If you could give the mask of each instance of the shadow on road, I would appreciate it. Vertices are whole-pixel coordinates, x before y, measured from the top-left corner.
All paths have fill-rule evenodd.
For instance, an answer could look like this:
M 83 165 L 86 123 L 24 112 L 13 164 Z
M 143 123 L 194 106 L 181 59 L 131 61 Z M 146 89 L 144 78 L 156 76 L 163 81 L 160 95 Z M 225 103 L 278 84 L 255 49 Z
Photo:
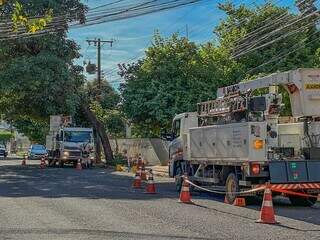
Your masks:
M 133 176 L 113 175 L 110 170 L 100 168 L 86 169 L 78 171 L 71 167 L 59 168 L 51 168 L 41 169 L 36 165 L 21 166 L 15 165 L 0 166 L 0 197 L 33 197 L 54 198 L 69 197 L 95 199 L 103 198 L 114 199 L 125 199 L 148 200 L 156 198 L 167 198 L 169 192 L 169 196 L 174 197 L 178 195 L 174 190 L 174 185 L 168 182 L 160 183 L 157 184 L 157 190 L 162 194 L 148 195 L 143 193 L 144 189 L 132 189 Z
M 142 200 L 146 201 L 163 198 L 173 198 L 178 199 L 178 194 L 173 183 L 165 180 L 156 183 L 158 194 L 152 195 L 144 194 L 144 189 L 132 189 L 133 174 L 130 176 L 119 174 L 113 174 L 111 170 L 100 168 L 89 169 L 78 171 L 72 168 L 47 168 L 43 170 L 37 165 L 29 165 L 25 167 L 17 165 L 4 165 L 0 167 L 0 197 L 12 197 L 16 198 L 27 197 L 58 198 L 73 198 L 96 199 Z M 275 199 L 274 203 L 275 207 L 275 211 L 278 216 L 282 216 L 315 224 L 320 225 L 320 208 L 296 207 L 291 206 L 288 201 L 281 199 Z M 223 202 L 224 196 L 197 192 L 193 196 L 195 202 L 199 199 L 206 199 L 216 201 Z M 261 201 L 257 200 L 247 207 L 249 208 L 260 212 Z M 222 209 L 211 209 L 214 211 L 225 211 Z M 210 211 L 210 206 L 207 210 Z

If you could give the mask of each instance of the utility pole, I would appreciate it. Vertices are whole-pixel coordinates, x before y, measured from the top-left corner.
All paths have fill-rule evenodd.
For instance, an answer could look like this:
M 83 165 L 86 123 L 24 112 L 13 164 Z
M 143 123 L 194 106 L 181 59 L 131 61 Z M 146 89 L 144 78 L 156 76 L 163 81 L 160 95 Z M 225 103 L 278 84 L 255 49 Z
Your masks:
M 97 78 L 99 93 L 100 91 L 99 95 L 101 95 L 101 80 L 102 82 L 101 75 L 101 47 L 104 43 L 108 43 L 112 47 L 114 41 L 112 40 L 102 40 L 100 38 L 92 40 L 87 40 L 87 41 L 90 46 L 92 42 L 97 48 Z
M 107 155 L 109 155 L 109 160 L 113 159 L 112 151 L 109 140 L 105 132 L 105 129 L 101 127 L 101 124 L 94 114 L 90 110 L 86 109 L 86 112 L 89 118 L 93 124 L 94 126 L 94 136 L 95 144 L 96 156 L 96 160 L 97 162 L 101 162 L 101 142 L 106 156 L 106 160 L 108 159 Z M 112 40 L 108 40 L 106 41 L 99 38 L 98 39 L 90 40 L 88 39 L 87 41 L 90 46 L 92 42 L 97 48 L 97 73 L 98 93 L 95 99 L 99 102 L 101 101 L 101 97 L 102 93 L 101 84 L 102 80 L 101 75 L 101 48 L 104 43 L 108 43 L 112 47 L 114 41 Z

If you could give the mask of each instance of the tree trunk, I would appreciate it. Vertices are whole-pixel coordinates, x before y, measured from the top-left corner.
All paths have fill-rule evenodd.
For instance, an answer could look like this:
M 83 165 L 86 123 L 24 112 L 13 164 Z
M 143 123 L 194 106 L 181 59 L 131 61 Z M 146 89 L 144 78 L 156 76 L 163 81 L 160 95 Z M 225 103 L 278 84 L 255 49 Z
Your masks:
M 87 107 L 89 106 L 84 106 L 84 110 L 88 118 L 91 122 L 96 130 L 100 138 L 104 151 L 106 162 L 111 161 L 115 158 L 113 158 L 113 153 L 111 147 L 108 137 L 106 133 L 106 130 L 102 123 L 98 120 L 94 113 Z
M 94 126 L 94 141 L 95 145 L 96 161 L 97 163 L 101 163 L 101 147 L 99 134 L 98 134 L 96 129 Z

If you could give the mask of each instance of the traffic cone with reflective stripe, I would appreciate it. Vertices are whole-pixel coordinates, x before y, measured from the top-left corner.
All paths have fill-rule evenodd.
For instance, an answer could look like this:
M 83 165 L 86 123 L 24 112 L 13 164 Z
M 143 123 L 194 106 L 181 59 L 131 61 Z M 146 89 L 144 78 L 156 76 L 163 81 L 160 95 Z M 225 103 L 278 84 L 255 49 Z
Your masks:
M 135 178 L 133 184 L 133 188 L 141 188 L 141 179 L 140 175 L 139 170 L 138 170 L 135 175 Z
M 148 180 L 146 188 L 146 192 L 144 193 L 151 194 L 156 194 L 156 190 L 154 181 L 152 169 L 150 169 L 149 172 Z
M 268 184 L 267 184 L 264 192 L 264 196 L 262 206 L 260 213 L 260 219 L 256 222 L 260 223 L 269 224 L 276 224 L 279 222 L 276 222 L 275 217 L 272 199 L 272 193 L 270 188 Z
M 76 170 L 82 170 L 82 166 L 81 161 L 79 158 L 76 166 Z
M 26 166 L 27 165 L 26 161 L 28 157 L 27 158 L 27 154 L 25 154 L 21 164 L 22 166 Z
M 245 198 L 241 197 L 236 197 L 236 199 L 234 201 L 233 205 L 236 206 L 245 207 L 246 205 L 246 203 Z
M 46 164 L 44 158 L 41 158 L 40 164 L 40 168 L 43 169 L 47 168 L 46 167 Z
M 140 176 L 141 176 L 141 180 L 146 181 L 147 180 L 147 176 L 145 168 L 144 163 L 142 163 L 141 171 Z
M 184 175 L 183 178 L 183 182 L 180 194 L 179 201 L 179 202 L 184 203 L 193 204 L 192 200 L 191 202 L 191 197 L 189 183 L 187 182 L 188 178 L 187 175 Z

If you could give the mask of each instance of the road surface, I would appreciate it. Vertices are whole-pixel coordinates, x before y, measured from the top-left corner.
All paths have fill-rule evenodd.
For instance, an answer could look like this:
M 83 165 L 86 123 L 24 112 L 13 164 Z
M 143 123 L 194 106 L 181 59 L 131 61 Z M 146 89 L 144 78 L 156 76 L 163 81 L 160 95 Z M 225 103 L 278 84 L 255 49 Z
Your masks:
M 98 168 L 80 171 L 70 168 L 48 168 L 44 170 L 39 169 L 39 161 L 32 161 L 32 165 L 25 167 L 20 166 L 21 160 L 0 160 L 0 239 L 136 239 L 196 239 L 200 240 L 217 239 L 320 239 L 320 207 L 308 208 L 299 208 L 291 206 L 282 201 L 275 201 L 278 225 L 267 225 L 255 223 L 259 216 L 259 204 L 243 208 L 224 204 L 222 197 L 204 194 L 192 197 L 196 205 L 189 205 L 178 203 L 178 199 L 171 179 L 163 178 L 156 178 L 158 195 L 145 195 L 142 190 L 133 190 L 131 186 L 133 178 L 132 174 L 122 173 L 116 173 L 106 169 Z

